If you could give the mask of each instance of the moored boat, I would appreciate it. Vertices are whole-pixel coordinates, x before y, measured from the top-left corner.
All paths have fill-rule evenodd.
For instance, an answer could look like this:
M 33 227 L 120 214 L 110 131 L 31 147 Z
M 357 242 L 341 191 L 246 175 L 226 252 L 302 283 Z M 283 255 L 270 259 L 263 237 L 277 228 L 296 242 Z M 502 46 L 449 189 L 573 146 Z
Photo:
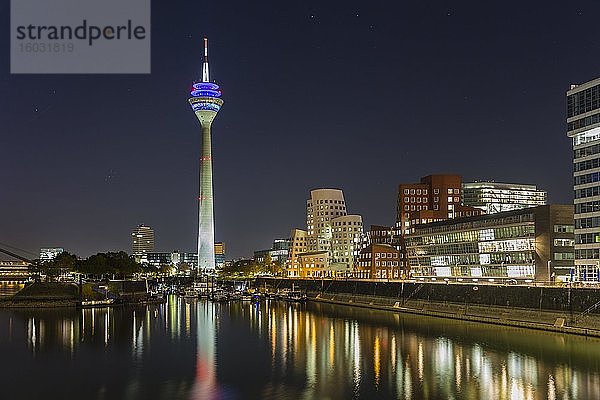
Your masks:
M 285 300 L 291 302 L 304 302 L 308 299 L 306 294 L 301 292 L 302 291 L 295 291 L 295 290 L 289 292 L 284 299 Z
M 115 302 L 115 300 L 111 298 L 107 299 L 97 300 L 82 300 L 79 305 L 80 307 L 85 308 L 104 307 L 113 305 Z

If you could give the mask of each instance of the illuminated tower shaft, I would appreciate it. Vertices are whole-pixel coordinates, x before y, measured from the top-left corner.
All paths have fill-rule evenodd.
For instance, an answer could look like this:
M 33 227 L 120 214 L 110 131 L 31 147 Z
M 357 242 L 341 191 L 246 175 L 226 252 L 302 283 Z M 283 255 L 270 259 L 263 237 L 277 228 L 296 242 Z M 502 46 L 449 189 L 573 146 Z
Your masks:
M 217 84 L 209 82 L 208 55 L 208 40 L 204 38 L 204 56 L 202 81 L 194 84 L 190 95 L 189 102 L 201 125 L 202 136 L 199 181 L 200 186 L 199 195 L 198 257 L 198 269 L 204 273 L 214 271 L 215 267 L 214 242 L 214 222 L 213 199 L 211 128 L 212 123 L 223 103 L 223 99 L 220 99 L 221 93 Z

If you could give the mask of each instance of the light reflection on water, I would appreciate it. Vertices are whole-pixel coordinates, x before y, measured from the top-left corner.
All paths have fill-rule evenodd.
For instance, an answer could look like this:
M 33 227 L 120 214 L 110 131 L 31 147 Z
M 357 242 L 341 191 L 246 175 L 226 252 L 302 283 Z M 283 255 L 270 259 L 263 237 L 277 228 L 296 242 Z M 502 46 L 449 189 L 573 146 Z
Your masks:
M 0 281 L 0 297 L 5 296 L 10 296 L 15 294 L 24 287 L 24 283 L 19 283 L 4 281 Z
M 311 303 L 304 305 L 267 302 L 257 305 L 246 303 L 214 303 L 170 297 L 168 304 L 96 309 L 0 310 L 0 351 L 3 356 L 2 376 L 12 378 L 2 385 L 2 398 L 43 398 L 158 399 L 298 398 L 505 399 L 600 399 L 600 341 L 522 330 Z

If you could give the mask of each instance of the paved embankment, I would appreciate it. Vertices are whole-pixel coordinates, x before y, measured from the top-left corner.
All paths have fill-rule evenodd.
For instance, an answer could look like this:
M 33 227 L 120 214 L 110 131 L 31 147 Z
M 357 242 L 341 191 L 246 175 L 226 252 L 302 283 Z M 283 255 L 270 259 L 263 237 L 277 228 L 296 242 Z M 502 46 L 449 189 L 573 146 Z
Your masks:
M 596 307 L 600 306 L 600 290 L 585 288 L 573 288 L 522 286 L 481 285 L 473 284 L 441 284 L 406 282 L 386 282 L 319 280 L 260 279 L 257 284 L 261 286 L 267 285 L 273 288 L 294 287 L 307 291 L 312 299 L 316 301 L 437 317 L 456 319 L 516 327 L 582 335 L 600 337 L 600 316 Z

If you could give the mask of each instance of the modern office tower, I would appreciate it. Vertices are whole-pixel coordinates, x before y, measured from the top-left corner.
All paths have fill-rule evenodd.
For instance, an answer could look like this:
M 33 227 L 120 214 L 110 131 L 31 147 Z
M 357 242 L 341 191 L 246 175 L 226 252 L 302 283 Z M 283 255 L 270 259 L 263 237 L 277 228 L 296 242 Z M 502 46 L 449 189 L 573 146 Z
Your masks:
M 205 273 L 211 273 L 215 271 L 214 233 L 213 189 L 212 172 L 211 124 L 223 104 L 219 87 L 216 83 L 210 82 L 208 56 L 208 39 L 204 37 L 204 58 L 202 70 L 202 81 L 193 84 L 193 88 L 190 93 L 189 102 L 200 123 L 202 132 L 200 166 L 199 182 L 200 184 L 199 199 L 198 251 L 198 268 Z
M 573 151 L 574 175 L 575 262 L 573 279 L 577 281 L 600 281 L 600 264 L 600 78 L 579 85 L 572 85 L 567 94 L 567 136 L 572 138 Z
M 286 275 L 289 277 L 300 277 L 300 260 L 299 255 L 307 252 L 307 241 L 308 243 L 307 231 L 299 229 L 293 229 L 290 235 L 290 241 L 287 261 L 286 262 Z
M 214 245 L 215 262 L 216 268 L 220 269 L 223 268 L 225 261 L 225 243 L 223 242 L 216 242 Z
M 154 230 L 150 227 L 142 224 L 133 229 L 132 234 L 132 254 L 137 257 L 140 257 L 150 252 L 154 251 L 155 238 L 154 235 Z
M 442 221 L 416 226 L 413 232 L 405 237 L 405 243 L 409 259 L 411 278 L 429 280 L 455 279 L 461 281 L 516 280 L 520 281 L 565 282 L 572 280 L 574 254 L 573 205 L 546 205 L 492 214 Z
M 311 198 L 307 200 L 307 230 L 308 234 L 307 251 L 329 251 L 331 247 L 332 231 L 331 220 L 337 217 L 347 215 L 346 208 L 342 190 L 336 189 L 315 189 L 311 191 Z
M 58 256 L 60 254 L 64 252 L 64 249 L 59 247 L 54 247 L 52 248 L 41 248 L 40 251 L 40 261 L 45 262 L 43 261 L 48 261 L 52 260 Z
M 539 189 L 534 185 L 514 183 L 504 183 L 485 181 L 481 182 L 463 183 L 462 188 L 462 205 L 479 208 L 487 214 L 491 214 L 501 212 L 537 206 L 546 204 L 547 196 L 547 192 Z

